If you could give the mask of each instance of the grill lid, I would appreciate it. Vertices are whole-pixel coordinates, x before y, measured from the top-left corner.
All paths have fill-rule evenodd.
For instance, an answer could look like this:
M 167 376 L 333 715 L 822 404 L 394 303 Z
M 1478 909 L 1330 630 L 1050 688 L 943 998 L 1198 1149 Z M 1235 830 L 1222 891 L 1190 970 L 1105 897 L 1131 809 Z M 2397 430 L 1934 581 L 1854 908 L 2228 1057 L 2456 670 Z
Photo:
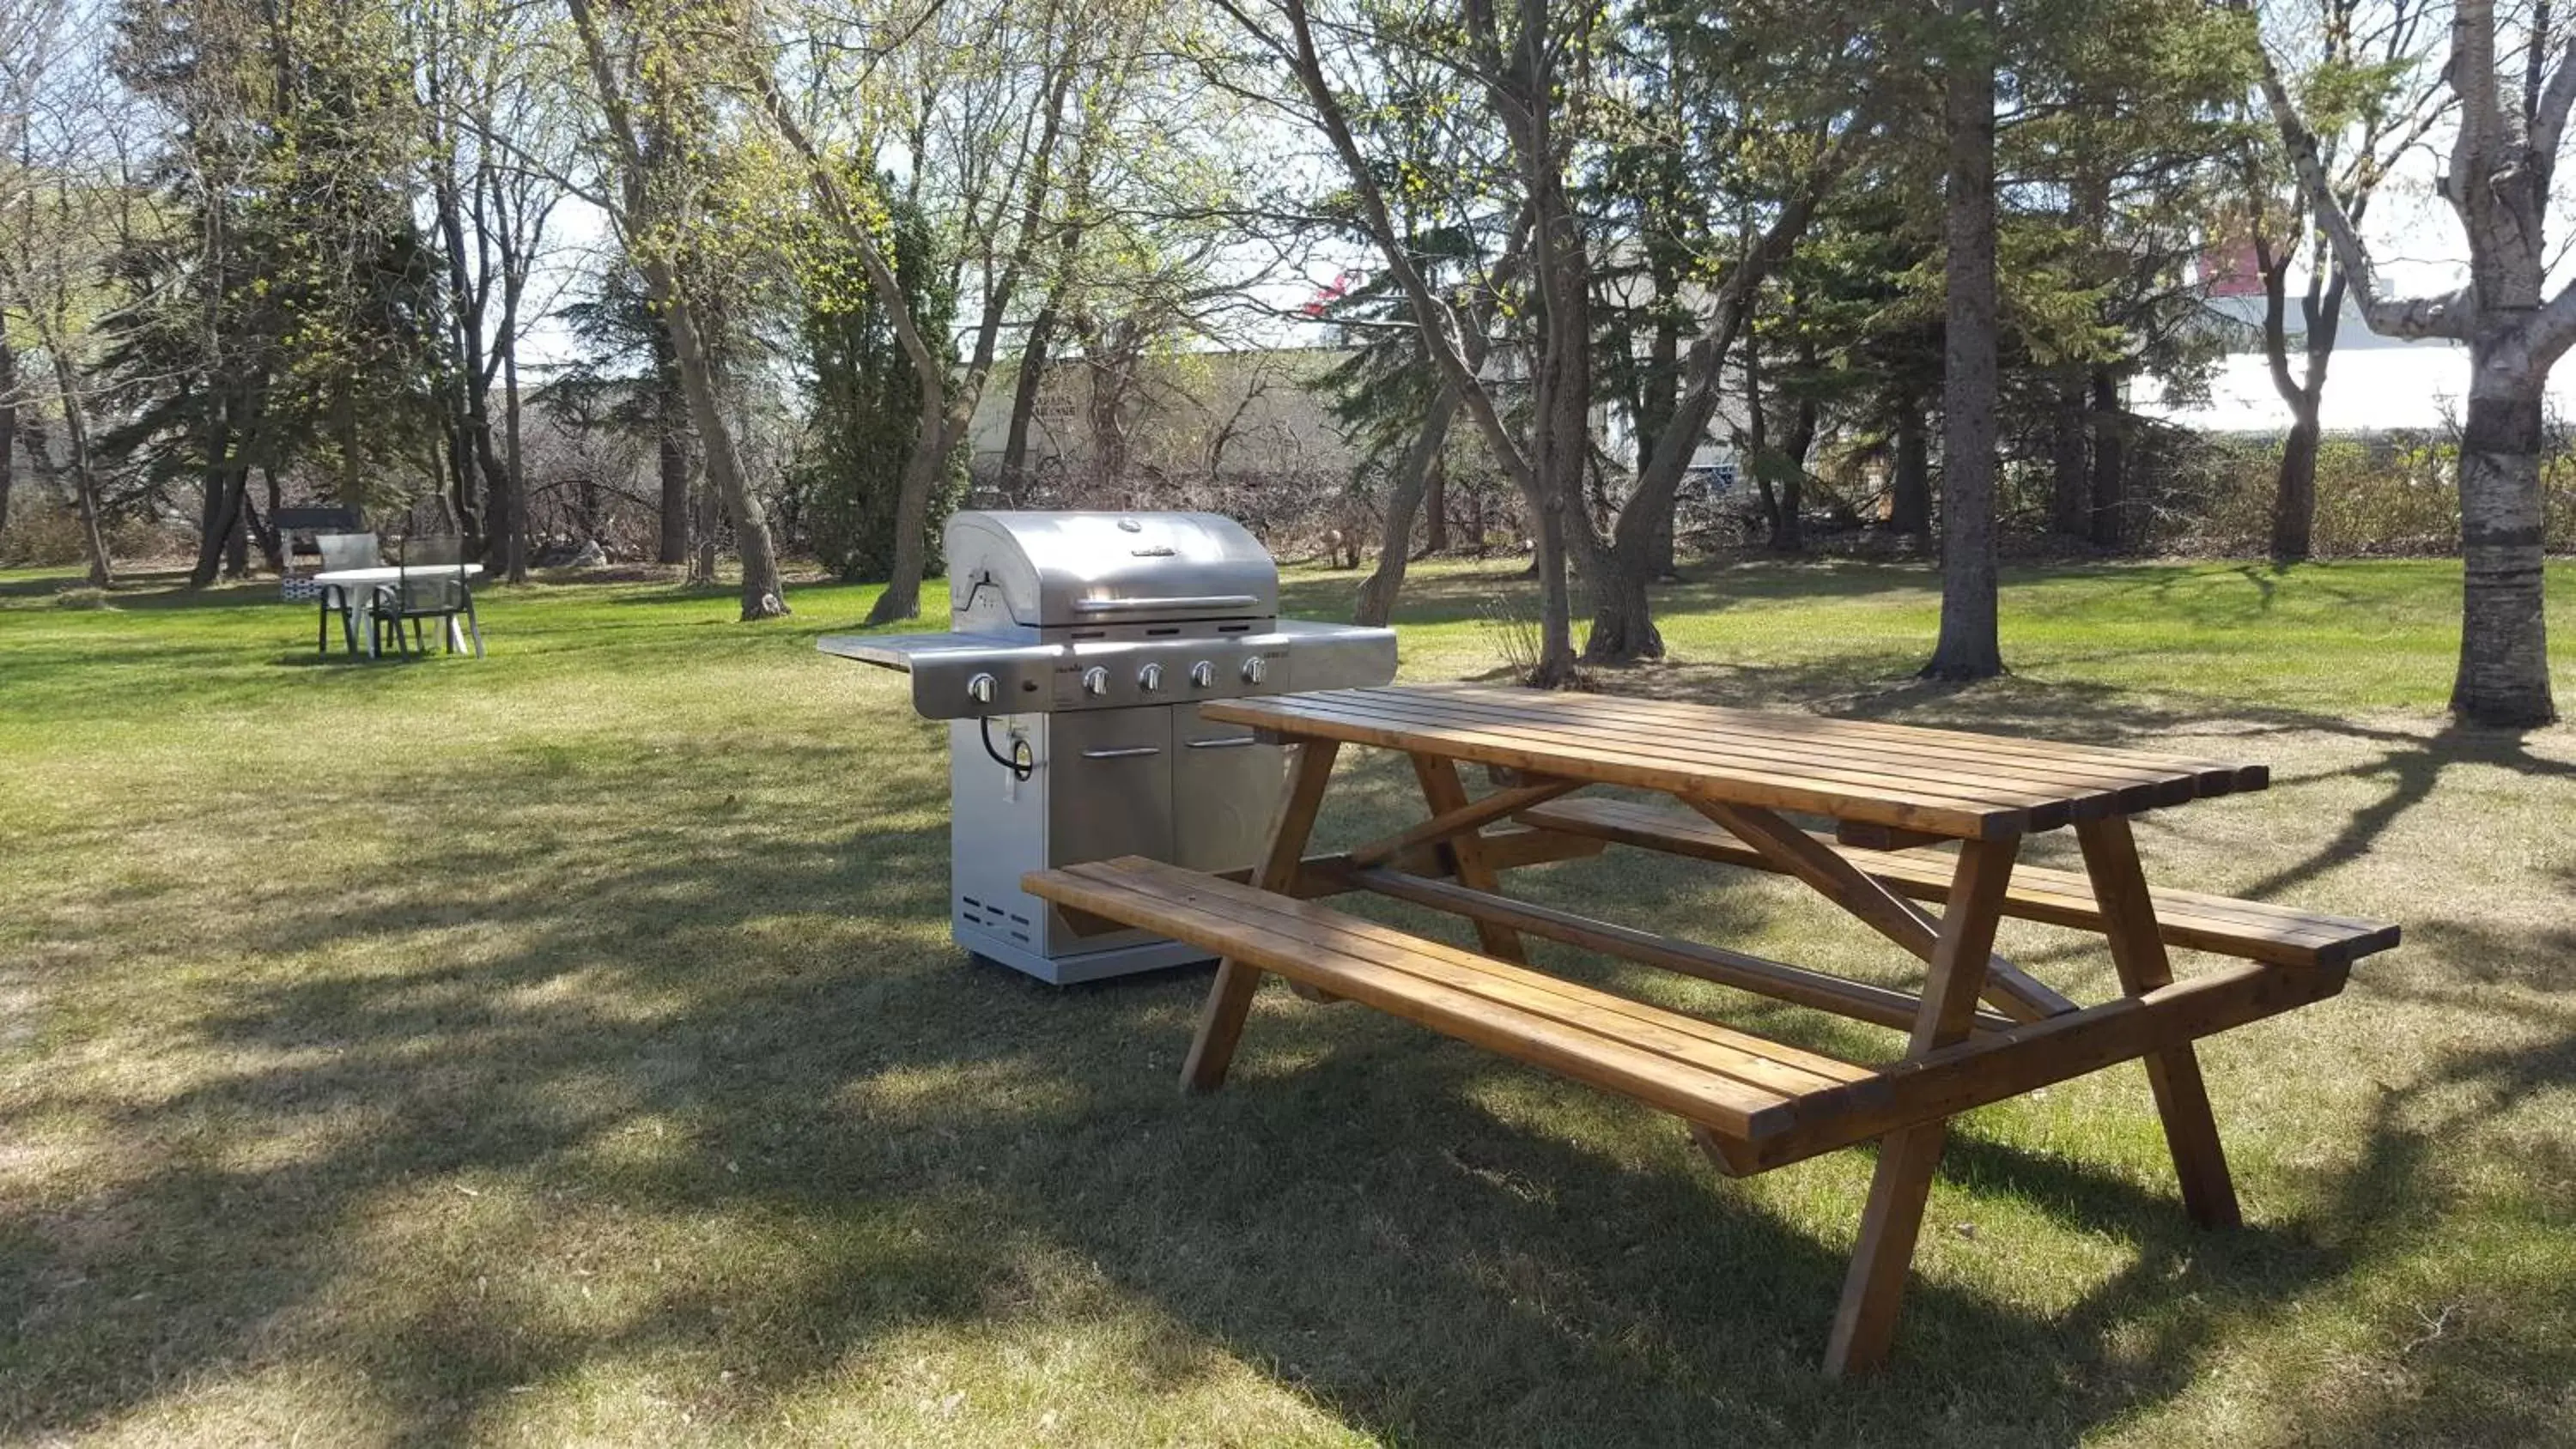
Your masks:
M 1223 514 L 1183 512 L 967 511 L 952 515 L 945 528 L 945 549 L 950 567 L 953 624 L 960 630 L 1004 624 L 1038 628 L 1215 619 L 1270 620 L 1277 612 L 1277 571 L 1272 559 L 1247 530 Z

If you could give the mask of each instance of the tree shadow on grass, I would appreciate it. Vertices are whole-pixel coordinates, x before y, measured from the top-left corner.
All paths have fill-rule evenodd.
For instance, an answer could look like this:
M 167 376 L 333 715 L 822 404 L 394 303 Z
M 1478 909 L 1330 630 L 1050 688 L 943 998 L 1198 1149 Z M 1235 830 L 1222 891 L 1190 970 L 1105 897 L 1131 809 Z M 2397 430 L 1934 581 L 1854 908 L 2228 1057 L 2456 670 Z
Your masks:
M 1827 1384 L 1813 1370 L 1844 1269 L 1844 1245 L 1708 1171 L 1668 1124 L 1366 1012 L 1265 998 L 1232 1089 L 1186 1102 L 1169 1085 L 1206 977 L 1194 972 L 1067 992 L 962 964 L 943 940 L 945 825 L 933 761 L 876 762 L 869 814 L 816 832 L 783 828 L 766 796 L 854 766 L 793 747 L 726 742 L 661 759 L 507 754 L 464 777 L 426 776 L 373 801 L 394 859 L 250 902 L 256 937 L 167 1042 L 167 1089 L 37 1083 L 25 1114 L 130 1149 L 92 1164 L 82 1187 L 0 1226 L 8 1433 L 67 1433 L 280 1362 L 362 1373 L 402 1438 L 439 1442 L 500 1430 L 520 1391 L 622 1370 L 677 1385 L 702 1422 L 750 1425 L 925 1325 L 1004 1333 L 1119 1313 L 1152 1325 L 1135 1353 L 1149 1388 L 1245 1358 L 1368 1433 L 1421 1443 L 1700 1442 L 1717 1426 L 1770 1441 L 1907 1441 L 1970 1393 L 1976 1442 L 2063 1440 L 2181 1392 L 2196 1354 L 2241 1309 L 2322 1283 L 2341 1262 L 2261 1227 L 2210 1249 L 2166 1198 L 2089 1169 L 1961 1134 L 1944 1197 L 2026 1199 L 2133 1243 L 2139 1259 L 2057 1319 L 1986 1297 L 1965 1270 L 1917 1282 L 1893 1371 L 1871 1384 Z M 1359 836 L 1412 808 L 1411 784 L 1382 761 L 1345 780 L 1333 828 Z M 2157 1324 L 2159 1353 L 2114 1354 L 2105 1339 L 2138 1319 Z M 1586 879 L 1638 908 L 1658 891 L 1651 873 Z M 1853 1170 L 1845 1157 L 1788 1170 L 1824 1183 Z

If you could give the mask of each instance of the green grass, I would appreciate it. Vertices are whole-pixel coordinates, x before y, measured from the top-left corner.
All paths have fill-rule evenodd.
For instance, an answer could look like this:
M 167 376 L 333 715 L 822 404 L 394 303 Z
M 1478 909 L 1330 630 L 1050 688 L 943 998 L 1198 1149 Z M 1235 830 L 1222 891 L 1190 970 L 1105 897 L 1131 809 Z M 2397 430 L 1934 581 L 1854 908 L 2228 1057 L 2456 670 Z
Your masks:
M 1716 1177 L 1671 1120 L 1428 1037 L 1387 1017 L 1264 993 L 1230 1089 L 1192 1101 L 1172 1091 L 1203 971 L 1062 992 L 963 963 L 945 939 L 945 736 L 911 714 L 901 679 L 817 655 L 811 639 L 863 617 L 869 590 L 802 588 L 792 620 L 739 626 L 729 596 L 639 584 L 489 591 L 486 662 L 315 664 L 311 614 L 255 587 L 184 596 L 155 583 L 57 605 L 61 576 L 0 573 L 0 1439 L 17 1442 L 1085 1444 L 2576 1443 L 2576 734 L 2468 732 L 2439 717 L 2456 642 L 2456 568 L 2373 562 L 2309 568 L 2130 566 L 2013 574 L 2003 604 L 2011 679 L 1959 692 L 1913 684 L 1938 607 L 1929 575 L 1893 566 L 1713 567 L 1666 596 L 1674 663 L 1612 674 L 1608 688 L 2245 755 L 2274 765 L 2275 789 L 2147 817 L 2141 841 L 2160 880 L 2402 920 L 2409 944 L 2364 966 L 2342 998 L 2208 1042 L 2203 1055 L 2250 1223 L 2220 1236 L 2187 1227 L 2134 1065 L 1973 1114 L 1953 1132 L 1891 1373 L 1844 1385 L 1814 1372 L 1871 1164 L 1856 1150 L 1741 1182 Z M 1786 883 L 1619 853 L 1525 875 L 1531 896 L 1881 980 L 1903 965 Z M 1475 677 L 1499 666 L 1481 610 L 1520 589 L 1502 566 L 1424 570 L 1402 619 L 1408 677 Z M 1894 1038 L 1667 976 L 1553 954 L 1553 966 L 1801 1042 L 1885 1056 Z M 1323 837 L 1349 839 L 1407 816 L 1409 778 L 1364 757 L 1327 812 Z M 2003 948 L 2080 996 L 2106 990 L 2108 965 L 2073 936 L 2014 926 Z M 1338 614 L 1351 576 L 1298 572 L 1292 612 Z M 2562 660 L 2576 637 L 2576 568 L 2551 575 Z

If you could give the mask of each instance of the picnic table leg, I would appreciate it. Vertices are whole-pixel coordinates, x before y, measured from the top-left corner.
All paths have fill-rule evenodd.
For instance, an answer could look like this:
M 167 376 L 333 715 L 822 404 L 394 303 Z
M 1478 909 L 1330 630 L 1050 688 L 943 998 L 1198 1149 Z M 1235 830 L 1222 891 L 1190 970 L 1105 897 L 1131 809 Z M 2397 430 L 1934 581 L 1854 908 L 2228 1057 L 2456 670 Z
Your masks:
M 2241 1213 L 2194 1049 L 2185 1041 L 2145 1056 L 2145 1066 L 2189 1216 L 2202 1227 L 2241 1226 Z M 2172 983 L 2173 975 L 2127 817 L 2115 816 L 2076 823 L 2076 829 L 2123 992 L 2134 997 Z
M 1854 1255 L 1830 1336 L 1824 1367 L 1832 1375 L 1870 1371 L 1883 1363 L 1890 1347 L 1931 1182 L 1944 1144 L 1947 1120 L 1936 1120 L 1884 1136 Z M 2019 842 L 2008 840 L 1963 842 L 1908 1049 L 1911 1058 L 1966 1039 L 1974 1016 Z
M 1259 969 L 1231 958 L 1221 959 L 1182 1071 L 1182 1085 L 1186 1091 L 1210 1092 L 1223 1084 L 1261 976 Z M 1252 883 L 1263 890 L 1284 891 L 1295 881 L 1340 745 L 1334 740 L 1308 740 L 1298 745 L 1284 809 L 1264 862 Z
M 1435 817 L 1466 808 L 1470 802 L 1454 762 L 1446 757 L 1416 754 L 1410 757 L 1422 791 Z M 1474 890 L 1494 892 L 1499 884 L 1496 872 L 1484 855 L 1481 831 L 1472 830 L 1448 839 L 1438 847 L 1460 884 Z M 1527 964 L 1527 953 L 1518 932 L 1480 917 L 1473 922 L 1484 953 L 1505 961 Z

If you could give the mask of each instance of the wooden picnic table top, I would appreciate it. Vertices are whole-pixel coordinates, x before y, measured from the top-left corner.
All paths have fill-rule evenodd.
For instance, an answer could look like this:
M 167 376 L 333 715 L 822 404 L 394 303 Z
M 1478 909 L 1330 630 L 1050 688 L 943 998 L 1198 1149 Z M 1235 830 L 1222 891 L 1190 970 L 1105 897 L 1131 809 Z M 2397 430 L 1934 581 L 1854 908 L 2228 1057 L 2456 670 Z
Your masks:
M 1963 839 L 2003 839 L 2068 823 L 2267 787 L 2267 767 L 2164 753 L 1684 702 L 1471 685 L 1434 684 L 1331 691 L 1211 702 L 1201 706 L 1203 716 L 1296 738 L 1333 739 L 1492 765 L 1556 778 L 1635 786 L 1683 796 L 1804 812 Z

